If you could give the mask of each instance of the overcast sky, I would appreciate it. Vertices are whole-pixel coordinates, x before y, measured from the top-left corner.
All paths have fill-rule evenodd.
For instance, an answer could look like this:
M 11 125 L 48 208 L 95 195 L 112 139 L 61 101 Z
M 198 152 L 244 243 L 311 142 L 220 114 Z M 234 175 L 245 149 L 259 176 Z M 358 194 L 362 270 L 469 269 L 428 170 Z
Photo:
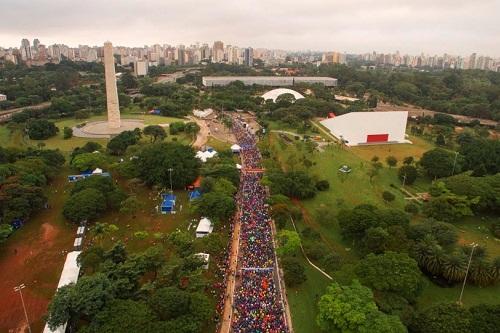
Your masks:
M 384 52 L 421 53 L 440 54 L 444 53 L 468 55 L 473 52 L 498 57 L 500 53 L 500 0 L 376 0 L 250 0 L 144 0 L 140 1 L 124 0 L 1 0 L 0 19 L 0 47 L 19 46 L 21 38 L 39 38 L 43 44 L 62 43 L 72 46 L 80 44 L 99 45 L 109 38 L 114 45 L 139 46 L 164 43 L 174 45 L 221 40 L 226 44 L 293 50 L 316 50 L 358 53 L 375 51 Z

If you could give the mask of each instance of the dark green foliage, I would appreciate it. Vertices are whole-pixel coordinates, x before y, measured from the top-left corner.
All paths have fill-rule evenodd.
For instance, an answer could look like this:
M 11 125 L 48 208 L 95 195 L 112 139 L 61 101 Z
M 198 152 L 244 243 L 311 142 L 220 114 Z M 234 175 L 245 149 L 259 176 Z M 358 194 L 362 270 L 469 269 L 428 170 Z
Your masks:
M 234 200 L 232 197 L 219 192 L 211 192 L 203 194 L 199 199 L 196 199 L 195 206 L 198 213 L 211 218 L 215 218 L 221 220 L 228 220 L 233 214 L 236 207 Z
M 30 120 L 27 126 L 28 132 L 30 139 L 37 140 L 44 140 L 56 135 L 58 131 L 58 129 L 53 122 L 50 122 L 44 119 L 34 119 Z
M 316 183 L 316 189 L 319 191 L 325 191 L 329 189 L 330 185 L 328 181 L 326 180 L 321 180 L 317 182 Z
M 438 148 L 425 152 L 419 162 L 424 169 L 431 178 L 440 178 L 450 176 L 452 175 L 455 158 L 455 154 L 446 150 L 439 148 Z M 459 157 L 455 166 L 455 173 L 459 173 L 461 169 L 461 158 Z
M 410 325 L 410 331 L 417 333 L 470 333 L 474 332 L 472 325 L 471 327 L 472 316 L 469 311 L 465 308 L 455 304 L 439 304 L 430 307 L 418 312 Z
M 196 178 L 199 172 L 200 162 L 195 156 L 194 150 L 189 146 L 176 143 L 157 143 L 143 147 L 139 154 L 139 158 L 135 160 L 140 174 L 140 178 L 150 185 L 156 185 L 170 189 L 170 174 L 169 169 L 172 168 L 172 185 L 174 189 L 184 188 L 187 185 L 191 184 Z
M 280 171 L 276 171 L 269 174 L 268 178 L 271 183 L 271 190 L 273 194 L 284 194 L 290 197 L 295 198 L 303 199 L 315 197 L 314 196 L 316 192 L 316 188 L 312 178 L 304 172 L 300 171 L 290 172 L 285 173 Z
M 377 227 L 380 223 L 377 208 L 373 206 L 367 205 L 360 205 L 351 210 L 341 210 L 338 215 L 338 219 L 340 227 L 344 236 L 349 238 L 360 239 L 364 236 L 366 230 L 372 227 Z
M 387 156 L 386 158 L 386 162 L 389 167 L 394 167 L 396 166 L 398 161 L 397 161 L 396 157 L 392 156 Z
M 401 167 L 400 167 L 398 171 L 398 176 L 401 181 L 406 185 L 412 185 L 415 181 L 418 175 L 417 168 L 411 165 L 405 165 Z
M 63 132 L 63 138 L 65 139 L 69 139 L 73 136 L 73 132 L 72 128 L 68 127 L 64 127 Z
M 360 261 L 356 268 L 356 273 L 362 284 L 370 287 L 375 290 L 386 292 L 393 292 L 405 298 L 411 302 L 415 300 L 421 292 L 423 287 L 423 278 L 415 260 L 411 258 L 406 254 L 390 252 L 380 255 L 369 254 L 366 258 Z
M 406 204 L 404 210 L 405 208 L 405 212 L 415 215 L 418 214 L 419 210 L 419 206 L 417 204 L 410 202 Z
M 92 220 L 99 217 L 106 209 L 106 204 L 105 197 L 102 193 L 95 189 L 87 188 L 71 196 L 64 204 L 63 215 L 69 220 L 76 223 L 79 223 L 86 220 Z
M 156 142 L 157 140 L 162 141 L 167 135 L 165 131 L 162 126 L 156 125 L 148 125 L 150 126 L 146 126 L 143 130 L 143 134 L 150 137 L 151 142 Z
M 384 191 L 382 194 L 383 199 L 387 202 L 391 202 L 395 200 L 395 196 L 392 192 L 388 191 Z
M 301 284 L 307 280 L 307 276 L 305 274 L 305 270 L 302 264 L 298 260 L 294 258 L 287 257 L 282 260 L 282 267 L 284 272 L 284 276 L 285 282 L 288 287 L 294 287 Z
M 138 143 L 141 137 L 141 131 L 138 129 L 131 131 L 126 131 L 122 132 L 110 140 L 107 145 L 108 152 L 112 155 L 123 155 L 129 146 L 134 145 Z
M 500 205 L 500 174 L 481 177 L 472 177 L 469 173 L 465 173 L 446 178 L 443 180 L 447 188 L 453 193 L 461 196 L 465 195 L 469 199 L 479 198 L 478 202 L 471 207 L 476 211 L 494 211 L 499 209 Z
M 500 172 L 500 141 L 481 138 L 472 137 L 467 139 L 463 138 L 460 142 L 460 146 L 459 151 L 464 160 L 464 170 L 476 170 L 483 169 L 486 174 L 495 174 Z
M 471 326 L 474 333 L 488 333 L 497 332 L 500 328 L 500 305 L 495 305 L 479 304 L 481 305 L 474 306 L 469 309 L 472 316 Z

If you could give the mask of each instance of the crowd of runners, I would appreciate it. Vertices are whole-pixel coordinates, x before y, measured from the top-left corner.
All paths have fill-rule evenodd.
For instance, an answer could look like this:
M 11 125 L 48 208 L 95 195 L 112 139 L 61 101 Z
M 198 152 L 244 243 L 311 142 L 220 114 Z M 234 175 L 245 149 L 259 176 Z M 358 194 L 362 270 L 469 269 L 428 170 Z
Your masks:
M 261 173 L 243 172 L 241 178 L 239 194 L 237 198 L 241 213 L 239 217 L 241 225 L 240 238 L 240 248 L 238 260 L 239 281 L 234 295 L 232 329 L 233 333 L 289 333 L 285 318 L 284 308 L 279 289 L 276 285 L 276 275 L 275 257 L 270 217 L 265 203 L 266 197 L 266 190 L 260 183 Z M 233 124 L 233 130 L 238 142 L 242 149 L 240 153 L 244 167 L 248 169 L 256 169 L 261 167 L 261 156 L 256 144 L 254 135 L 249 132 L 243 123 L 236 118 Z

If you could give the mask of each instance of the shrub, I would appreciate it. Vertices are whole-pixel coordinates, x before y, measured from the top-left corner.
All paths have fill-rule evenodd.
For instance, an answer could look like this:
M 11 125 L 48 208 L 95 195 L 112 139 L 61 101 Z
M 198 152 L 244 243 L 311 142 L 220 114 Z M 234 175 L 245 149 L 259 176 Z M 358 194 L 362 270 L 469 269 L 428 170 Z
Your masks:
M 302 264 L 296 259 L 287 257 L 282 260 L 282 265 L 284 273 L 284 277 L 286 285 L 290 287 L 296 286 L 301 284 L 307 280 L 307 276 L 305 274 L 305 270 Z
M 387 202 L 391 202 L 395 200 L 395 196 L 392 192 L 386 191 L 384 191 L 382 195 L 383 199 Z
M 406 204 L 404 209 L 407 213 L 414 214 L 412 215 L 418 214 L 419 210 L 419 209 L 418 205 L 412 202 L 410 202 Z
M 63 132 L 63 136 L 64 134 L 63 138 L 66 139 L 68 139 L 72 137 L 73 136 L 73 132 L 72 128 L 68 127 L 64 127 Z
M 90 117 L 90 115 L 89 111 L 85 110 L 79 110 L 74 113 L 75 119 L 86 119 Z
M 316 183 L 316 189 L 319 191 L 325 191 L 329 189 L 330 185 L 328 181 L 326 180 L 321 180 L 317 182 Z
M 414 183 L 418 175 L 417 169 L 414 166 L 410 165 L 405 165 L 398 169 L 398 175 L 399 179 L 407 185 L 410 185 Z

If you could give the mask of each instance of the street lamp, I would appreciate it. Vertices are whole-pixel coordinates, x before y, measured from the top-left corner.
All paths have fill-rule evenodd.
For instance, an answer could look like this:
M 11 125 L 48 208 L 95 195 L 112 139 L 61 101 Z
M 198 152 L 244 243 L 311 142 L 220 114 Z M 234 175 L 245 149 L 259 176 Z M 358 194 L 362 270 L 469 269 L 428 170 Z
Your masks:
M 170 192 L 173 193 L 172 180 L 172 174 L 173 168 L 169 168 L 168 171 L 169 171 L 170 179 Z
M 470 255 L 468 263 L 466 272 L 463 283 L 460 295 L 458 302 L 459 305 L 462 305 L 462 298 L 468 275 L 474 250 L 478 245 L 478 244 L 473 242 L 471 245 L 472 246 Z
M 21 299 L 25 317 L 28 328 L 29 333 L 31 333 L 31 330 L 29 320 L 28 318 L 26 309 L 22 293 L 22 289 L 26 288 L 25 284 L 21 284 L 18 286 L 16 286 L 13 288 L 15 292 L 19 292 Z
M 459 154 L 458 150 L 456 153 L 455 151 L 455 156 L 453 165 L 452 174 L 451 174 L 453 177 L 455 169 L 458 155 L 459 155 Z

